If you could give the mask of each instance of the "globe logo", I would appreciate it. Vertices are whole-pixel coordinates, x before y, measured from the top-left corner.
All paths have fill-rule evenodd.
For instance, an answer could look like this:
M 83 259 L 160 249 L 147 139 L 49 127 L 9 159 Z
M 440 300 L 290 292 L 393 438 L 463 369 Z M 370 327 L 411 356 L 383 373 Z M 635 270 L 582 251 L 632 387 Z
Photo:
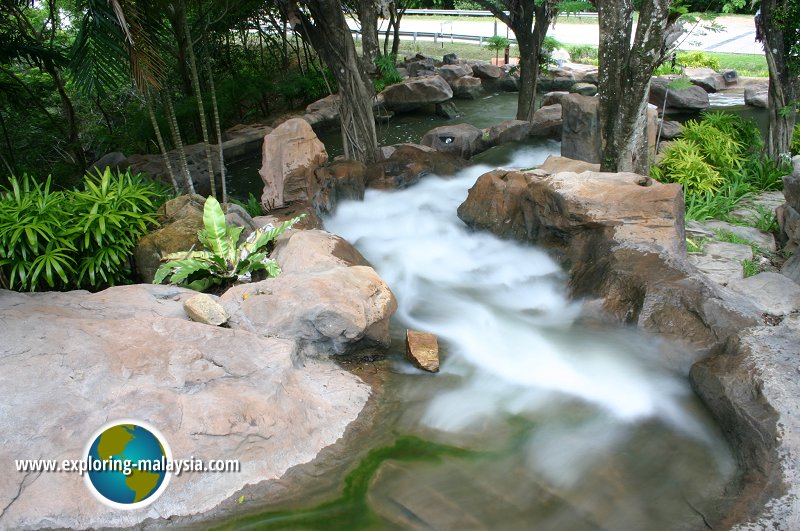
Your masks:
M 85 480 L 88 487 L 98 500 L 107 505 L 119 509 L 136 509 L 144 507 L 155 501 L 164 492 L 170 477 L 169 467 L 172 457 L 170 450 L 162 434 L 149 424 L 135 420 L 118 420 L 104 425 L 91 438 L 85 454 L 87 470 Z

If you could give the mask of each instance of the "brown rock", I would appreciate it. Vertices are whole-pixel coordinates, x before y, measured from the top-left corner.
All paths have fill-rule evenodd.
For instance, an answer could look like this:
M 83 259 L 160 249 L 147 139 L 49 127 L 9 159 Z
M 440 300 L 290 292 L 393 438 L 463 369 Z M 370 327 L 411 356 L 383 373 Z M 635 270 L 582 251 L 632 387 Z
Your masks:
M 487 63 L 472 64 L 472 76 L 482 79 L 491 79 L 495 80 L 500 78 L 504 71 L 498 66 Z
M 267 211 L 285 206 L 289 203 L 310 200 L 318 188 L 315 171 L 328 160 L 324 145 L 319 141 L 310 125 L 302 119 L 289 119 L 265 136 L 262 152 L 262 166 L 259 172 L 264 183 L 264 190 L 261 199 Z
M 703 110 L 709 107 L 709 102 L 708 93 L 701 87 L 694 85 L 684 88 L 676 89 L 671 87 L 667 93 L 668 86 L 673 79 L 654 77 L 651 81 L 649 98 L 649 102 L 656 105 L 660 108 L 664 108 L 676 110 Z
M 449 84 L 439 75 L 434 75 L 418 78 L 411 78 L 400 83 L 388 87 L 382 92 L 386 108 L 390 110 L 403 112 L 415 109 L 425 105 L 440 103 L 453 98 L 453 91 Z
M 183 306 L 184 310 L 191 320 L 200 323 L 216 326 L 222 325 L 227 321 L 228 317 L 224 309 L 216 301 L 212 296 L 205 294 L 198 294 L 184 301 Z
M 431 333 L 407 330 L 406 343 L 406 355 L 408 360 L 420 369 L 430 372 L 438 372 L 440 364 L 439 355 L 439 351 L 437 337 Z
M 452 85 L 454 81 L 465 76 L 473 74 L 471 68 L 463 65 L 451 64 L 442 66 L 438 70 L 438 74 Z
M 456 156 L 434 150 L 430 147 L 416 144 L 400 144 L 383 148 L 384 154 L 389 154 L 388 158 L 372 165 L 367 170 L 367 185 L 372 188 L 385 189 L 395 189 L 404 188 L 419 181 L 424 175 L 432 173 L 439 175 L 451 175 L 466 165 L 466 161 Z
M 542 107 L 548 106 L 556 104 L 561 104 L 561 99 L 570 93 L 567 91 L 552 91 L 544 94 L 542 101 Z
M 465 76 L 454 80 L 450 83 L 453 89 L 453 97 L 461 99 L 477 99 L 483 92 L 481 79 L 470 76 Z
M 531 128 L 531 123 L 523 120 L 506 120 L 485 130 L 483 137 L 486 143 L 493 146 L 522 140 L 528 136 Z

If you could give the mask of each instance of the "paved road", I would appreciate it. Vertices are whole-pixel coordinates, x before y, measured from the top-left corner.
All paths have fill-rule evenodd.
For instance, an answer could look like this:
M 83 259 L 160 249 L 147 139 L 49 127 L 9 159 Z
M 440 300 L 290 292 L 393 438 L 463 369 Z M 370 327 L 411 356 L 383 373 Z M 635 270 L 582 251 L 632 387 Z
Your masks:
M 694 28 L 691 34 L 681 42 L 680 48 L 686 50 L 700 50 L 735 53 L 764 54 L 761 44 L 755 41 L 755 29 L 753 20 L 748 17 L 718 17 L 717 22 L 725 28 L 719 32 L 707 32 L 698 27 Z M 462 21 L 444 22 L 440 20 L 432 21 L 419 16 L 405 16 L 401 22 L 401 30 L 412 32 L 438 32 L 446 35 L 453 34 L 480 36 L 491 36 L 495 34 L 495 24 L 491 18 L 486 21 Z M 595 24 L 570 24 L 569 17 L 560 18 L 548 34 L 565 43 L 572 44 L 586 44 L 597 45 L 599 40 L 599 27 Z M 505 36 L 508 28 L 502 23 L 497 21 L 497 33 Z M 509 30 L 508 35 L 514 37 Z

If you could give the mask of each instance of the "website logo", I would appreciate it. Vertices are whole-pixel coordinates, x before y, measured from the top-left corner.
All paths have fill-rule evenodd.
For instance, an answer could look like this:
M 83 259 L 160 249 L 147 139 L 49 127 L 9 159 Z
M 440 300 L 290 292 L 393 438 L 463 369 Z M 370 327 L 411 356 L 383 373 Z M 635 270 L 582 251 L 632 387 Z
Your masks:
M 165 491 L 171 476 L 172 453 L 164 437 L 157 429 L 147 423 L 136 420 L 125 419 L 107 423 L 92 436 L 84 453 L 86 472 L 84 476 L 88 488 L 100 502 L 117 509 L 139 509 L 152 503 Z

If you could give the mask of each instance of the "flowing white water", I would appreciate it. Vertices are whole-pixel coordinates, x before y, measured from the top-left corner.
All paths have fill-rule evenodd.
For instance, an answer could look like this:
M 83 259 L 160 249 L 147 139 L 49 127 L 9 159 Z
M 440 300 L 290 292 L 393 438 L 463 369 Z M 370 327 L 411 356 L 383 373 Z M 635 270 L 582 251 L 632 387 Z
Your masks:
M 698 410 L 685 376 L 664 363 L 672 346 L 632 330 L 593 328 L 576 323 L 581 303 L 568 300 L 563 271 L 542 249 L 499 239 L 488 233 L 470 231 L 455 213 L 478 177 L 495 166 L 475 165 L 450 178 L 426 177 L 417 186 L 401 191 L 368 191 L 363 202 L 342 203 L 334 216 L 325 221 L 326 228 L 354 243 L 391 287 L 399 302 L 397 318 L 404 327 L 436 333 L 445 353 L 439 382 L 449 382 L 429 394 L 416 421 L 435 431 L 458 436 L 498 426 L 512 415 L 535 420 L 538 427 L 528 440 L 525 461 L 535 473 L 557 487 L 573 487 L 600 458 L 631 442 L 631 432 L 644 423 L 656 422 L 709 450 L 722 477 L 732 474 L 733 464 L 718 435 Z M 503 167 L 532 167 L 559 149 L 554 142 L 515 149 Z M 408 364 L 402 370 L 416 372 Z

